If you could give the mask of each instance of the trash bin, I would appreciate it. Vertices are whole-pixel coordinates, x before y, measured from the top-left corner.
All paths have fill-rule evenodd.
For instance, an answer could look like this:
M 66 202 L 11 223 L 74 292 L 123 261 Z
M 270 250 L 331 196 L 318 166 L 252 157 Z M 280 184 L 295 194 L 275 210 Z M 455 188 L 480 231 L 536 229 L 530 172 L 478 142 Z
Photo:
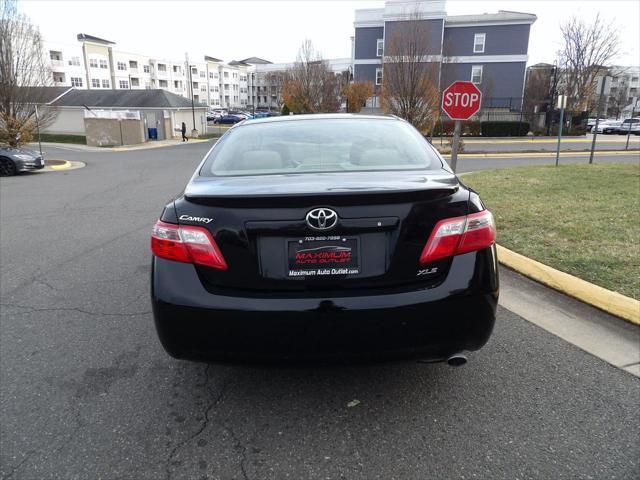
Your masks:
M 157 140 L 157 134 L 158 136 L 157 128 L 148 128 L 148 136 L 150 140 Z

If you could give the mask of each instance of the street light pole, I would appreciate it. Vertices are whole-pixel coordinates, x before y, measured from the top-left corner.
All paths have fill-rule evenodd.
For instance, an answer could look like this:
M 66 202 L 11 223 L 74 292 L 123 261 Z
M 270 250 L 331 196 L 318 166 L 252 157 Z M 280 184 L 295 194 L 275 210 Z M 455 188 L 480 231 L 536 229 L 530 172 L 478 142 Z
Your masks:
M 188 70 L 190 87 L 191 97 L 192 116 L 193 120 L 193 128 L 191 132 L 196 131 L 195 120 L 194 94 L 193 89 L 193 85 L 191 68 L 189 62 L 188 54 L 186 51 L 185 55 L 186 61 L 186 66 Z

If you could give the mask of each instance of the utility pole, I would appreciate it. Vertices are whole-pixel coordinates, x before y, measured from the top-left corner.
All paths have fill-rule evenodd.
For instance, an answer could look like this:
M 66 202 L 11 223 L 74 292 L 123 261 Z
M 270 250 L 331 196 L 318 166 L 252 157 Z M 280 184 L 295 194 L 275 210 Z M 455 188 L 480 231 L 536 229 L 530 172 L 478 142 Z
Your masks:
M 40 156 L 42 157 L 43 156 L 42 151 L 41 141 L 40 130 L 39 122 L 38 107 L 36 103 L 35 105 L 35 115 L 37 132 Z M 628 139 L 627 142 L 628 144 Z
M 596 140 L 598 131 L 599 121 L 601 114 L 602 106 L 605 89 L 605 86 L 607 82 L 608 76 L 603 76 L 601 82 L 601 86 L 600 91 L 595 125 L 593 129 L 593 133 L 591 149 L 590 153 L 589 164 L 593 163 L 594 152 L 596 144 Z

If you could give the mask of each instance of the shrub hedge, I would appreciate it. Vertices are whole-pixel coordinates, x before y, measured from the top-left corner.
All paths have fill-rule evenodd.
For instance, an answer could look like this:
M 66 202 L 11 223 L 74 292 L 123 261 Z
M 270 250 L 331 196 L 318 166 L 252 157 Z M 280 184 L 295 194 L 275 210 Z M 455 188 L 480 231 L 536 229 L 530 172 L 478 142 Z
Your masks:
M 513 121 L 485 121 L 481 123 L 481 130 L 482 136 L 493 137 L 518 136 L 526 136 L 530 129 L 530 126 L 528 122 Z
M 56 134 L 49 134 L 43 133 L 39 136 L 42 142 L 64 143 L 81 144 L 86 144 L 86 136 L 82 135 Z M 31 141 L 36 142 L 38 139 L 36 134 Z

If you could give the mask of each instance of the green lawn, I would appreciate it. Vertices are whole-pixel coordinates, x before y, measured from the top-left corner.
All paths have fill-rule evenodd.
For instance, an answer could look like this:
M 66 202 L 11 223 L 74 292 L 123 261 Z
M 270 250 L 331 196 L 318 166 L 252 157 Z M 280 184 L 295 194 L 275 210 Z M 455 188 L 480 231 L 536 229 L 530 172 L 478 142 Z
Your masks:
M 486 205 L 495 214 L 498 230 L 498 244 L 560 270 L 636 299 L 640 299 L 640 166 L 628 164 L 589 165 L 576 165 L 525 167 L 480 172 L 462 177 L 464 182 L 479 192 Z

